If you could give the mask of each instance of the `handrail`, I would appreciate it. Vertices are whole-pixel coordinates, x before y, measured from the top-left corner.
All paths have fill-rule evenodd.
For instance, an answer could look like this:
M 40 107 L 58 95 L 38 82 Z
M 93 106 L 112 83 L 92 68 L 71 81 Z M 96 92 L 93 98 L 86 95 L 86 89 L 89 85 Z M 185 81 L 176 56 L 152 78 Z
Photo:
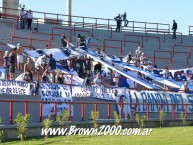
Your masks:
M 69 84 L 64 82 L 63 85 L 69 85 L 71 87 L 73 84 L 72 85 L 73 81 L 73 75 L 71 74 L 65 73 L 61 73 L 66 76 L 70 76 L 70 83 Z M 49 73 L 53 75 L 54 76 L 52 81 L 54 81 L 50 83 L 56 83 L 56 74 L 58 73 L 49 71 Z M 36 74 L 37 76 L 37 81 L 40 82 L 41 82 L 40 79 L 39 71 L 38 70 Z
M 56 119 L 57 113 L 57 104 L 67 104 L 68 106 L 68 113 L 69 121 L 71 121 L 71 105 L 77 105 L 77 104 L 81 105 L 80 113 L 81 115 L 82 121 L 84 121 L 84 115 L 85 109 L 84 105 L 89 104 L 93 105 L 94 106 L 94 110 L 97 111 L 98 105 L 108 105 L 107 110 L 107 118 L 110 119 L 110 105 L 120 105 L 120 103 L 112 102 L 75 102 L 57 101 L 51 101 L 33 100 L 25 100 L 5 99 L 1 99 L 0 102 L 8 102 L 9 104 L 9 112 L 10 124 L 14 123 L 13 122 L 13 107 L 14 103 L 24 103 L 24 112 L 27 113 L 28 113 L 28 109 L 29 103 L 37 103 L 40 105 L 39 114 L 39 121 L 42 122 L 43 115 L 43 104 L 46 103 L 50 103 L 54 104 L 54 116 Z M 171 114 L 172 112 L 172 119 L 175 119 L 175 109 L 174 109 L 176 106 L 177 105 L 183 106 L 184 110 L 183 112 L 187 118 L 187 108 L 189 105 L 192 106 L 192 104 L 174 104 L 168 103 L 170 104 L 152 103 L 123 103 L 122 101 L 121 105 L 122 107 L 125 105 L 129 105 L 134 106 L 133 109 L 133 118 L 135 119 L 137 111 L 137 106 L 143 105 L 144 106 L 148 107 L 151 105 L 158 105 L 159 107 L 159 111 L 163 111 L 164 113 L 163 106 L 167 105 L 172 107 Z M 149 109 L 146 109 L 146 119 L 150 119 L 149 116 Z
M 151 57 L 153 56 L 149 56 L 146 58 L 151 58 L 153 63 L 157 64 L 156 63 L 157 58 L 159 60 L 168 60 L 170 64 L 171 59 L 170 61 L 170 58 L 164 57 L 153 57 L 155 56 Z M 155 61 L 155 62 L 154 63 L 154 61 Z
M 103 48 L 103 50 L 109 48 L 115 48 L 119 49 L 120 54 L 121 56 L 121 48 L 119 47 L 114 46 L 100 45 L 92 44 L 88 44 L 89 48 L 90 46 L 99 47 Z
M 0 66 L 4 65 L 3 64 L 3 57 L 4 51 L 0 50 Z
M 143 37 L 148 38 L 146 40 L 149 38 L 154 38 L 158 39 L 158 49 L 160 49 L 161 48 L 160 37 L 154 36 L 150 36 L 146 35 L 148 36 L 145 36 L 141 35 L 143 36 L 130 34 L 125 34 L 124 37 L 124 41 L 126 41 L 126 36 L 128 36 L 141 37 L 142 39 L 142 49 L 143 47 L 144 42 L 143 44 L 144 40 L 143 38 L 145 38 Z M 125 42 L 124 45 L 125 47 Z
M 145 32 L 148 37 L 148 32 L 157 32 L 157 34 L 160 33 L 164 33 L 164 43 L 165 41 L 165 34 L 169 34 L 168 33 L 170 34 L 174 32 L 161 31 L 155 30 L 146 30 L 146 32 Z M 182 32 L 176 32 L 176 34 L 180 34 L 180 42 L 182 45 Z
M 11 42 L 13 45 L 13 40 L 15 39 L 28 40 L 29 40 L 29 45 L 27 46 L 23 45 L 21 46 L 28 47 L 30 48 L 30 51 L 32 49 L 32 45 L 33 41 L 47 42 L 48 46 L 49 49 L 51 46 L 51 42 L 52 41 L 48 40 L 34 39 L 21 37 L 15 36 L 11 36 Z
M 155 63 L 156 56 L 156 52 L 159 52 L 159 56 L 161 52 L 168 53 L 170 54 L 169 61 L 170 62 L 169 65 L 170 65 L 169 68 L 172 69 L 172 51 L 160 50 L 154 50 L 154 58 L 153 56 L 154 60 L 153 62 Z M 168 59 L 167 57 L 166 59 Z M 163 58 L 162 57 L 162 59 L 163 59 Z
M 72 38 L 72 36 L 71 32 L 74 31 L 74 35 L 75 35 L 77 31 L 88 33 L 88 35 L 90 35 L 90 31 L 86 30 L 78 30 L 74 28 L 68 28 L 56 27 L 52 27 L 52 33 L 54 36 L 54 30 L 58 29 L 61 30 L 69 30 L 70 32 L 70 42 Z M 52 39 L 53 41 L 53 38 Z
M 122 55 L 122 51 L 123 47 L 122 48 L 123 44 L 123 43 L 127 43 L 127 42 L 131 43 L 135 43 L 136 44 L 137 42 L 138 46 L 140 46 L 140 42 L 138 41 L 132 41 L 118 40 L 108 39 L 104 39 L 103 43 L 104 45 L 105 46 L 106 46 L 105 42 L 108 41 L 116 42 L 120 42 L 121 44 L 120 49 L 121 47 L 120 51 L 120 55 Z M 107 47 L 104 47 L 104 52 L 106 48 Z
M 193 47 L 193 45 L 187 46 L 189 45 L 182 45 L 174 44 L 172 49 L 173 55 L 174 57 L 174 53 L 185 53 L 186 55 L 186 52 L 188 56 L 191 57 L 191 50 Z M 176 46 L 180 47 L 184 47 L 190 50 L 187 52 L 182 51 L 184 52 L 178 52 L 180 51 L 176 52 L 174 51 L 175 47 L 178 47 Z
M 111 25 L 101 24 L 95 25 L 97 24 L 89 23 L 75 22 L 74 25 L 74 30 L 76 26 L 82 26 L 84 28 L 88 27 L 86 28 L 92 28 L 91 38 L 92 37 L 94 37 L 94 27 L 96 29 L 103 28 L 107 28 L 107 30 L 110 30 L 110 38 L 112 38 L 112 36 L 113 26 L 115 26 L 115 25 Z
M 36 11 L 31 11 L 34 13 L 34 17 L 36 13 L 38 14 L 42 14 L 44 19 L 46 19 L 46 15 L 50 15 L 54 16 L 54 18 L 57 22 L 57 24 L 59 20 L 60 22 L 59 16 L 64 18 L 69 16 L 76 19 L 81 19 L 79 20 L 83 23 L 86 23 L 88 21 L 93 21 L 93 20 L 96 22 L 92 23 L 98 25 L 100 24 L 99 21 L 101 22 L 102 21 L 110 27 L 111 23 L 115 24 L 115 20 L 113 19 L 100 18 L 92 17 L 85 17 L 81 16 L 67 15 L 62 14 L 48 13 Z M 134 21 L 130 21 L 128 22 L 132 23 L 133 30 L 132 30 L 133 32 L 140 31 L 144 31 L 144 32 L 148 29 L 152 29 L 161 30 L 170 31 L 170 25 L 168 24 L 160 23 L 144 22 Z M 19 9 L 15 9 L 3 7 L 0 7 L 1 9 L 6 11 L 7 9 L 12 10 L 17 10 L 19 12 L 20 10 Z M 136 25 L 138 24 L 142 24 L 144 25 L 143 28 L 142 26 L 143 30 L 139 30 L 135 28 L 139 28 Z M 69 24 L 72 25 L 74 24 L 74 21 L 72 21 L 67 23 L 71 23 Z M 156 25 L 152 28 L 147 26 L 150 25 Z M 165 26 L 168 27 L 164 29 L 159 27 L 161 27 L 161 26 Z M 68 22 L 66 21 L 65 21 L 63 22 Z

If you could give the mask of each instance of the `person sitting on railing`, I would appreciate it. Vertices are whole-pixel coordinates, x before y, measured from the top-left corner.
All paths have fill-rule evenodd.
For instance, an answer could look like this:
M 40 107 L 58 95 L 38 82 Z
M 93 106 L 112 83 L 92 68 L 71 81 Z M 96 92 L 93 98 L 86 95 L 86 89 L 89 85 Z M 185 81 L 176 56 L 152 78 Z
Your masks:
M 129 52 L 126 57 L 126 61 L 127 63 L 131 63 L 132 59 L 132 54 L 133 53 Z
M 140 66 L 140 54 L 135 54 L 133 58 L 132 59 L 134 63 L 135 66 L 138 67 Z
M 187 81 L 187 77 L 184 71 L 184 70 L 179 71 L 181 72 L 181 75 L 182 81 Z
M 15 69 L 16 57 L 16 53 L 17 49 L 15 46 L 15 49 L 14 47 L 9 55 L 10 61 L 10 67 L 9 71 L 11 72 L 9 72 L 10 78 L 10 79 L 14 79 Z
M 22 80 L 27 82 L 29 82 L 27 83 L 32 82 L 30 75 L 31 72 L 28 70 L 24 73 L 23 72 Z
M 100 73 L 97 73 L 92 83 L 90 84 L 93 85 L 100 85 L 100 81 L 101 83 L 100 78 Z
M 184 93 L 182 92 L 187 93 L 189 91 L 188 86 L 188 82 L 184 82 L 182 86 L 180 87 L 179 92 Z
M 45 65 L 46 61 L 45 63 L 46 56 L 44 55 L 42 56 L 40 56 L 35 62 L 35 71 L 37 72 L 37 76 L 39 79 L 40 73 L 43 69 L 44 70 Z M 38 79 L 38 81 L 39 81 L 39 80 Z
M 141 47 L 139 45 L 135 52 L 135 54 L 141 54 L 142 52 L 141 51 Z
M 9 79 L 9 75 L 10 61 L 9 52 L 7 51 L 5 51 L 3 58 L 3 62 L 4 62 L 3 66 L 5 69 L 5 79 L 8 80 Z
M 56 75 L 56 83 L 59 84 L 63 84 L 64 83 L 64 79 L 63 74 L 60 70 Z
M 149 61 L 147 66 L 146 69 L 147 71 L 152 72 L 153 71 L 153 67 L 151 62 Z
M 23 81 L 28 82 L 26 83 L 32 82 L 32 81 L 30 77 L 30 73 L 31 72 L 27 71 L 23 73 L 18 76 L 15 80 L 18 81 Z
M 65 33 L 62 33 L 61 38 L 60 36 L 61 43 L 61 47 L 67 47 L 67 40 L 66 42 L 67 35 L 66 37 Z
M 166 65 L 164 71 L 163 69 L 163 74 L 164 78 L 168 79 L 170 75 L 169 70 L 169 69 Z
M 145 65 L 147 62 L 146 63 L 147 59 L 145 55 L 144 54 L 144 53 L 141 53 L 140 59 L 140 63 L 141 65 Z
M 33 73 L 32 68 L 31 59 L 29 58 L 27 58 L 27 62 L 24 66 L 24 73 L 27 72 L 29 72 L 30 78 L 32 82 L 33 80 L 33 74 L 32 76 Z
M 52 78 L 51 77 L 49 72 L 48 69 L 45 69 L 45 70 L 42 76 L 42 81 L 40 82 L 45 83 L 51 83 Z
M 79 34 L 78 33 L 77 38 L 76 45 L 79 46 L 86 47 L 86 42 L 84 37 Z
M 23 61 L 23 48 L 21 44 L 19 42 L 17 45 L 17 69 L 21 71 L 22 71 Z

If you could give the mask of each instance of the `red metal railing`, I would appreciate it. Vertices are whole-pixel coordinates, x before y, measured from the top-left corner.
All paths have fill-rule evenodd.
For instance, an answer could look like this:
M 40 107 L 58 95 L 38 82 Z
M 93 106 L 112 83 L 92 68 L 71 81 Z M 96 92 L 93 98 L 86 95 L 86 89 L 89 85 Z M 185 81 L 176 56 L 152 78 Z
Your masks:
M 123 43 L 130 43 L 139 44 L 136 46 L 140 46 L 140 42 L 138 41 L 129 41 L 119 40 L 105 39 L 104 39 L 103 43 L 105 47 L 104 48 L 104 52 L 106 48 L 106 43 L 104 43 L 108 41 L 113 42 L 120 42 L 120 55 L 122 55 Z
M 110 38 L 112 38 L 113 25 L 108 26 L 110 25 L 100 24 L 96 25 L 98 24 L 89 23 L 75 22 L 74 24 L 74 28 L 75 30 L 76 26 L 82 26 L 84 28 L 88 27 L 86 28 L 92 28 L 91 36 L 93 37 L 94 35 L 94 28 L 97 29 L 103 28 L 107 28 L 107 30 L 110 30 Z
M 168 60 L 168 61 L 167 65 L 169 63 L 170 65 L 171 60 L 168 56 L 168 58 L 164 57 L 156 57 L 148 56 L 147 58 L 153 59 L 152 60 L 153 63 L 158 64 L 156 63 L 158 59 L 159 60 Z
M 163 33 L 164 35 L 164 43 L 165 41 L 165 34 L 170 34 L 174 32 L 163 31 L 153 30 L 146 30 L 145 34 L 146 32 L 146 36 L 148 36 L 148 32 L 157 32 L 157 35 L 159 33 Z M 175 33 L 180 35 L 180 42 L 182 45 L 182 33 L 181 32 L 177 32 Z
M 160 41 L 160 37 L 152 36 L 150 36 L 146 35 L 148 36 L 143 36 L 130 34 L 125 34 L 124 37 L 124 41 L 126 41 L 126 37 L 130 37 L 128 36 L 133 37 L 141 37 L 142 41 L 142 49 L 144 45 L 143 46 L 144 42 L 144 37 L 147 38 L 153 38 L 158 39 L 158 49 L 162 48 L 161 47 Z M 125 42 L 124 45 L 125 47 Z M 146 38 L 146 40 L 147 40 L 147 39 Z
M 113 79 L 118 79 L 118 84 L 117 82 L 119 88 L 120 86 L 120 77 L 114 77 L 111 75 L 112 76 L 108 76 L 104 77 L 104 75 L 101 80 L 101 84 L 105 86 L 104 81 L 105 78 L 108 78 L 106 79 L 110 78 L 110 85 L 112 85 Z
M 50 101 L 30 100 L 10 100 L 6 99 L 8 100 L 0 100 L 0 102 L 9 102 L 9 119 L 10 124 L 13 124 L 13 107 L 14 103 L 18 102 L 20 103 L 24 103 L 24 112 L 25 114 L 29 113 L 28 109 L 29 103 L 35 103 L 40 105 L 39 116 L 39 121 L 42 122 L 43 113 L 43 108 L 42 104 L 45 103 L 53 103 L 54 105 L 54 117 L 56 120 L 57 112 L 57 104 L 59 104 L 63 103 L 68 104 L 68 120 L 71 121 L 71 105 L 81 105 L 81 109 L 80 112 L 82 121 L 84 121 L 85 107 L 83 107 L 87 104 L 89 104 L 93 105 L 94 109 L 94 111 L 97 111 L 98 109 L 98 105 L 107 105 L 107 118 L 110 119 L 110 114 L 111 110 L 110 109 L 110 105 L 115 105 L 119 104 L 122 108 L 125 105 L 130 105 L 134 106 L 133 115 L 134 120 L 136 117 L 137 112 L 137 108 L 139 105 L 143 105 L 147 107 L 146 110 L 146 119 L 150 119 L 149 113 L 149 107 L 153 105 L 158 105 L 159 107 L 159 111 L 162 112 L 163 110 L 164 105 L 171 106 L 172 108 L 172 112 L 171 110 L 172 115 L 172 119 L 175 119 L 175 109 L 174 109 L 176 105 L 180 105 L 183 106 L 184 110 L 185 111 L 183 111 L 186 118 L 187 118 L 187 108 L 188 106 L 192 106 L 192 104 L 169 104 L 151 103 L 153 104 L 147 103 L 124 103 L 106 102 L 64 102 L 62 101 L 58 102 L 54 101 Z M 105 111 L 104 109 L 103 111 Z
M 0 50 L 0 66 L 4 65 L 3 64 L 3 59 L 4 51 Z
M 49 40 L 43 40 L 37 39 L 25 38 L 16 36 L 12 36 L 11 39 L 11 43 L 13 44 L 14 43 L 14 39 L 25 40 L 27 40 L 29 45 L 23 45 L 22 43 L 22 46 L 27 47 L 31 48 L 30 49 L 31 51 L 32 47 L 33 41 L 43 42 L 47 43 L 49 49 L 51 46 L 51 41 Z
M 72 74 L 62 73 L 62 74 L 66 76 L 70 76 L 70 83 L 65 83 L 67 82 L 62 83 L 65 85 L 69 85 L 72 86 L 73 84 L 73 75 Z M 56 81 L 56 72 L 52 72 L 50 70 L 49 73 L 53 75 L 53 82 L 51 83 L 55 83 Z M 40 82 L 41 82 L 40 79 L 39 71 L 38 70 L 36 74 L 37 76 L 37 81 Z
M 86 30 L 78 30 L 74 28 L 66 28 L 56 27 L 52 27 L 52 35 L 54 35 L 54 30 L 58 30 L 56 29 L 61 30 L 70 31 L 70 41 L 72 37 L 72 35 L 71 37 L 72 33 L 73 31 L 75 36 L 76 32 L 81 32 L 88 33 L 86 34 L 90 36 L 90 31 Z M 52 37 L 52 39 L 53 39 L 53 38 Z
M 173 44 L 172 53 L 173 51 L 173 55 L 174 57 L 174 53 L 184 53 L 188 55 L 190 58 L 191 56 L 191 50 L 193 47 L 193 45 L 187 46 L 189 45 L 179 45 L 175 44 L 174 46 Z M 188 49 L 188 51 L 187 52 L 183 51 L 175 51 L 173 50 L 177 47 L 182 47 Z
M 169 53 L 169 58 L 161 58 L 164 59 L 169 59 L 169 68 L 172 69 L 172 51 L 158 50 L 154 50 L 154 54 L 153 61 L 155 64 L 156 60 L 157 56 L 156 58 L 156 52 L 158 52 L 159 57 L 160 55 L 160 53 Z
M 91 46 L 96 47 L 103 48 L 103 50 L 109 48 L 114 48 L 119 49 L 120 55 L 121 53 L 121 48 L 120 47 L 112 46 L 102 45 L 88 44 L 89 47 L 93 47 Z

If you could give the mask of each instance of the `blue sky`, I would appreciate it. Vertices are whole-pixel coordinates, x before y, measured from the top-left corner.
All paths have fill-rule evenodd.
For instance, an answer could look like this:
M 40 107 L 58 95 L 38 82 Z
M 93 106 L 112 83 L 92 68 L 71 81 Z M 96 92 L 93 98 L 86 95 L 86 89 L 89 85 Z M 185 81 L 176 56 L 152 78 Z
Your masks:
M 174 18 L 178 24 L 178 31 L 184 34 L 188 34 L 189 26 L 193 25 L 192 15 L 191 14 L 192 12 L 193 0 L 183 0 L 185 1 L 179 0 L 72 0 L 72 15 L 83 16 L 95 17 L 104 18 L 114 18 L 117 14 L 127 12 L 128 19 L 132 21 L 140 21 L 157 22 L 164 23 L 173 25 L 172 24 Z M 37 11 L 56 13 L 62 14 L 66 14 L 66 0 L 20 0 L 20 4 L 25 4 L 27 9 L 31 9 Z

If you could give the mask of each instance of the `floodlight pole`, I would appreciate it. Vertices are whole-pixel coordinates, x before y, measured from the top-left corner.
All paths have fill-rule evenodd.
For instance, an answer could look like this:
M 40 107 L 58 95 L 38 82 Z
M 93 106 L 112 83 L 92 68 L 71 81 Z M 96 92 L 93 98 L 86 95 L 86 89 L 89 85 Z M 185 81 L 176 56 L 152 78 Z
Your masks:
M 66 8 L 67 22 L 67 26 L 71 26 L 71 0 L 66 0 Z

